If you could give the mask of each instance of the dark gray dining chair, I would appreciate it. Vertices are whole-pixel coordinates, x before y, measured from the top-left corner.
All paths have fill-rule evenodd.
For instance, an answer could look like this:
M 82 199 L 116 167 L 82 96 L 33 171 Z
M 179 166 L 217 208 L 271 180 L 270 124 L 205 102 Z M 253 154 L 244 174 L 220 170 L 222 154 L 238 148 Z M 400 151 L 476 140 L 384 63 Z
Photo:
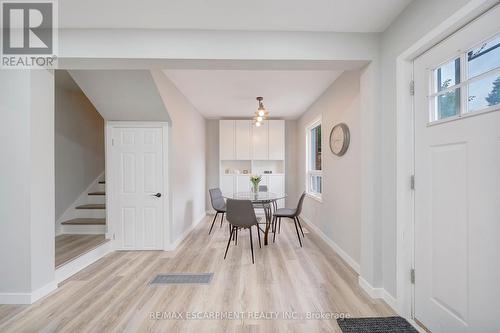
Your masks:
M 251 200 L 239 200 L 227 199 L 227 213 L 226 220 L 230 223 L 231 227 L 229 238 L 224 257 L 226 259 L 227 254 L 230 243 L 234 233 L 238 233 L 238 229 L 249 229 L 250 240 L 252 259 L 252 263 L 254 263 L 253 241 L 252 236 L 252 227 L 256 226 L 257 230 L 259 243 L 259 248 L 261 245 L 260 230 L 258 226 L 258 220 L 255 213 Z
M 303 237 L 305 237 L 299 218 L 300 213 L 301 214 L 303 203 L 306 193 L 307 192 L 303 192 L 299 200 L 298 204 L 296 208 L 281 208 L 276 210 L 273 215 L 273 221 L 274 229 L 273 242 L 275 241 L 276 233 L 276 229 L 280 233 L 281 223 L 281 218 L 289 218 L 294 220 L 295 227 L 297 234 L 300 246 L 302 246 L 301 238 L 298 229 L 299 226 Z
M 266 185 L 259 185 L 259 192 L 268 192 L 268 186 Z
M 221 191 L 220 188 L 212 188 L 214 189 L 209 189 L 209 191 L 211 202 L 212 208 L 216 211 L 209 233 L 210 234 L 217 218 L 219 213 L 221 213 L 222 214 L 220 226 L 222 226 L 224 215 L 226 212 L 226 203 L 224 199 Z

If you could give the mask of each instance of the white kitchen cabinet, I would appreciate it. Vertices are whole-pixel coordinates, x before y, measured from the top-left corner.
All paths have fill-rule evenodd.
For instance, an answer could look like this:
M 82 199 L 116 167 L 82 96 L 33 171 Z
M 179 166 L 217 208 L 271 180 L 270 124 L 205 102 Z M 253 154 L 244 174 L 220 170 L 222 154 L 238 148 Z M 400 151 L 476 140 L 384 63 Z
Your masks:
M 235 130 L 235 160 L 251 160 L 252 133 L 252 122 L 249 120 L 236 120 L 234 128 Z
M 250 175 L 236 175 L 236 192 L 247 192 L 251 191 L 251 188 Z
M 233 160 L 236 158 L 235 153 L 235 120 L 221 120 L 219 123 L 219 142 L 220 152 L 219 152 L 221 160 Z
M 285 176 L 283 175 L 267 175 L 268 191 L 272 193 L 280 194 L 285 192 Z M 284 200 L 277 200 L 278 208 L 280 208 L 284 207 L 284 201 L 286 200 L 282 199 Z
M 253 125 L 252 146 L 252 160 L 268 160 L 269 154 L 268 156 L 269 146 L 269 131 L 268 133 L 269 125 L 269 121 L 264 121 L 260 127 L 254 126 Z
M 268 140 L 269 144 L 268 153 L 268 160 L 284 160 L 285 154 L 285 124 L 283 120 L 268 120 Z
M 220 176 L 220 189 L 224 196 L 231 196 L 235 191 L 235 176 L 231 174 L 232 175 L 226 175 L 224 174 Z

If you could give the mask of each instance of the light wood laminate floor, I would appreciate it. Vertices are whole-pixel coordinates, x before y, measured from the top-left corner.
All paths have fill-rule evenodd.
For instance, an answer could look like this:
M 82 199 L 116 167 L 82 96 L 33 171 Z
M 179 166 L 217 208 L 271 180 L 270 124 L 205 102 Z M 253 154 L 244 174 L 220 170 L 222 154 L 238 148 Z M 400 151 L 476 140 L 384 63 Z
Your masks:
M 255 264 L 251 263 L 248 231 L 239 231 L 238 246 L 231 244 L 227 259 L 223 260 L 228 234 L 227 225 L 215 228 L 212 235 L 208 235 L 211 219 L 207 218 L 192 232 L 176 251 L 115 252 L 98 261 L 64 282 L 50 295 L 30 306 L 0 306 L 0 332 L 253 332 L 341 332 L 334 319 L 313 319 L 299 318 L 308 312 L 329 314 L 346 312 L 352 316 L 375 316 L 394 315 L 383 301 L 370 299 L 358 286 L 358 276 L 315 234 L 307 232 L 303 248 L 299 247 L 293 224 L 284 222 L 276 243 L 260 249 L 254 232 Z M 214 272 L 214 277 L 210 285 L 172 285 L 150 286 L 150 282 L 156 274 L 174 272 Z M 186 312 L 192 313 L 197 311 L 204 312 L 228 311 L 245 313 L 245 318 L 236 320 L 186 320 Z M 278 311 L 279 320 L 268 320 L 249 317 L 248 312 Z M 152 319 L 152 314 L 157 312 L 183 316 L 183 320 L 165 319 Z M 283 312 L 300 317 L 284 320 Z
M 59 267 L 64 264 L 93 249 L 107 241 L 104 235 L 82 235 L 64 234 L 56 237 L 55 242 L 55 268 Z

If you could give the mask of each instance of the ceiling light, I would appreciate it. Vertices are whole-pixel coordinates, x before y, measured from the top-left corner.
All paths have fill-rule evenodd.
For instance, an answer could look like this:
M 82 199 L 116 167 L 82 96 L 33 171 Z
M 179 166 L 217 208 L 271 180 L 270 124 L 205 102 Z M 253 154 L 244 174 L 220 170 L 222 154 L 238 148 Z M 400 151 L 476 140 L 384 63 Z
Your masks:
M 263 97 L 256 97 L 256 99 L 258 102 L 258 107 L 256 113 L 255 111 L 255 116 L 254 118 L 256 127 L 257 126 L 261 126 L 262 121 L 268 118 L 269 113 L 267 111 L 264 106 L 263 101 Z

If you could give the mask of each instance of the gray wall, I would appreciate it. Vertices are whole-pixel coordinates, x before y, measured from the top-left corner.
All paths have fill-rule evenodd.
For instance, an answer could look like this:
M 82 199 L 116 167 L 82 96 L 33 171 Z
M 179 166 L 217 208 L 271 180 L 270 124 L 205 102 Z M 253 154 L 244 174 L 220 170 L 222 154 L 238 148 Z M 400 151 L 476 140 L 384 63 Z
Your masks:
M 361 220 L 361 153 L 360 138 L 361 134 L 360 113 L 360 73 L 356 71 L 343 73 L 310 107 L 297 122 L 296 131 L 296 169 L 293 174 L 297 181 L 297 189 L 299 193 L 304 190 L 306 181 L 305 158 L 306 127 L 321 115 L 322 121 L 322 153 L 323 185 L 322 202 L 308 197 L 304 200 L 303 216 L 321 230 L 326 236 L 332 240 L 356 262 L 360 264 Z M 343 157 L 337 157 L 331 153 L 328 142 L 330 131 L 334 125 L 342 122 L 346 123 L 350 127 L 351 139 L 349 149 Z
M 67 88 L 58 83 L 58 75 L 56 72 L 55 102 L 55 211 L 57 220 L 65 211 L 79 196 L 104 170 L 104 120 L 81 90 Z
M 382 245 L 382 256 L 383 286 L 391 295 L 396 296 L 396 247 L 397 243 L 396 234 L 397 230 L 396 221 L 396 123 L 397 119 L 396 104 L 396 59 L 405 50 L 467 3 L 467 0 L 442 0 L 438 1 L 424 0 L 412 2 L 384 33 L 382 37 L 381 66 L 382 104 L 380 109 L 382 127 L 380 133 L 382 137 L 381 153 L 382 173 L 382 187 L 380 192 L 382 213 L 381 219 L 382 223 L 382 237 L 380 241 Z
M 206 143 L 206 120 L 191 104 L 162 71 L 152 71 L 151 73 L 155 82 L 171 121 L 169 137 L 169 170 L 171 214 L 171 242 L 176 242 L 191 226 L 200 221 L 206 212 Z
M 206 121 L 206 154 L 207 158 L 206 163 L 206 210 L 211 211 L 212 209 L 209 196 L 208 189 L 212 188 L 219 187 L 219 120 L 210 119 Z
M 0 136 L 0 151 L 2 158 L 0 165 L 1 180 L 0 197 L 0 300 L 4 297 L 4 293 L 27 294 L 52 282 L 54 277 L 54 81 L 52 72 L 44 70 L 19 70 L 5 71 L 0 74 L 0 113 L 2 117 Z

